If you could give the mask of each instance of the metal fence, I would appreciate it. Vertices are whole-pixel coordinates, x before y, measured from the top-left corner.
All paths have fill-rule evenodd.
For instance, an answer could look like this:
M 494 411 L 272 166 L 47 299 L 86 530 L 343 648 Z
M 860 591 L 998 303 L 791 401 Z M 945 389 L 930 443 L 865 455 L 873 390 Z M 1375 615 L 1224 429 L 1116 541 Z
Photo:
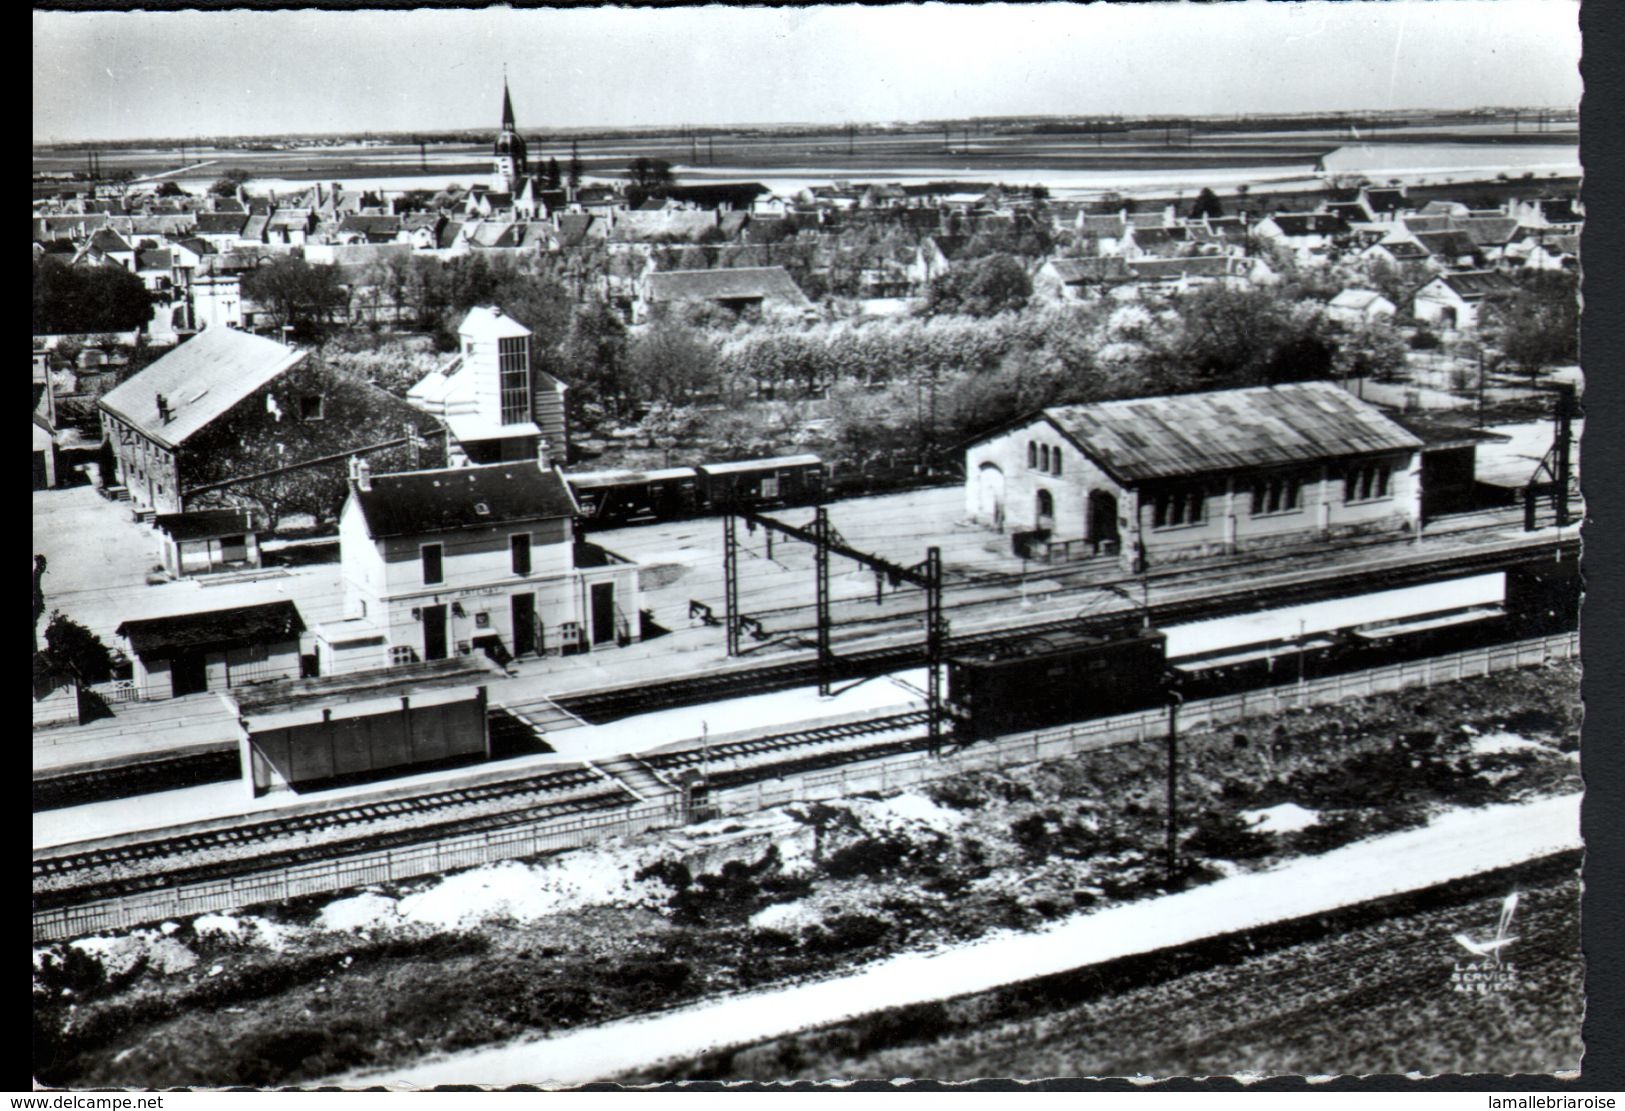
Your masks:
M 183 916 L 273 902 L 580 847 L 610 837 L 678 825 L 684 820 L 678 800 L 564 818 L 523 823 L 495 831 L 454 836 L 421 845 L 364 853 L 214 881 L 203 882 L 33 913 L 33 937 L 37 943 Z M 1118 744 L 1163 737 L 1167 728 L 1167 711 L 1158 709 L 1003 737 L 936 759 L 922 752 L 872 760 L 714 792 L 709 801 L 716 812 L 738 814 L 785 804 L 901 788 L 970 771 L 1044 761 Z M 1409 688 L 1434 685 L 1572 658 L 1579 654 L 1578 633 L 1568 633 L 1189 703 L 1180 708 L 1181 729 L 1192 732 L 1294 709 Z

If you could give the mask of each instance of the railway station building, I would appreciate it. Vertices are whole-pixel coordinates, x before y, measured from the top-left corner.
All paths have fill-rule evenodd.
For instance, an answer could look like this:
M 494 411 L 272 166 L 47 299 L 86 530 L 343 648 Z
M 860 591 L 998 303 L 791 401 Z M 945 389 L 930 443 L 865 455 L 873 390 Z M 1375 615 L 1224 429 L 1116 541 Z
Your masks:
M 348 498 L 340 515 L 340 552 L 345 599 L 345 619 L 320 625 L 316 631 L 319 673 L 327 675 L 431 661 L 482 652 L 505 664 L 513 658 L 576 653 L 627 644 L 640 635 L 638 565 L 574 536 L 574 519 L 580 511 L 560 473 L 530 461 L 370 476 L 364 461 L 354 464 Z
M 1044 561 L 1068 561 L 1100 555 L 1116 555 L 1132 570 L 1173 560 L 1365 533 L 1415 533 L 1421 523 L 1421 438 L 1331 382 L 1305 383 L 1046 408 L 970 443 L 966 457 L 966 510 L 970 520 L 1010 534 L 1017 553 Z

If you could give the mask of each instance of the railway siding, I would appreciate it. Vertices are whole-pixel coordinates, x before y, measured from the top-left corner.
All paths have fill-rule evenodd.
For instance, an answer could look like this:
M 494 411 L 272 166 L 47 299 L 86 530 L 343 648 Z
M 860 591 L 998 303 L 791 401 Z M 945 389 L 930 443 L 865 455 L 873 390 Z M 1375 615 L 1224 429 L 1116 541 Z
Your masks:
M 446 836 L 422 844 L 363 853 L 34 911 L 32 932 L 36 943 L 125 928 L 169 918 L 242 907 L 567 850 L 610 838 L 679 825 L 684 819 L 678 799 L 515 824 L 499 829 Z M 916 751 L 786 777 L 772 784 L 762 780 L 712 792 L 709 804 L 722 814 L 740 814 L 775 806 L 871 791 L 892 790 L 973 770 L 1039 761 L 1164 735 L 1167 713 L 1156 709 L 1000 738 L 934 759 Z M 1579 656 L 1579 634 L 1567 633 L 1190 703 L 1181 708 L 1182 729 L 1194 732 L 1260 716 L 1384 692 L 1456 681 Z

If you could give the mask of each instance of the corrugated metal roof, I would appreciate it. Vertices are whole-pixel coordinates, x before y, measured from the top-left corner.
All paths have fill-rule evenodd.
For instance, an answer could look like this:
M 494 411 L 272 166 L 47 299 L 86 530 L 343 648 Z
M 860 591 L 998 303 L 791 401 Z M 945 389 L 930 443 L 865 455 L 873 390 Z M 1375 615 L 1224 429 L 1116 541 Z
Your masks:
M 1421 447 L 1420 439 L 1332 382 L 1311 382 L 1050 408 L 1042 413 L 1088 456 L 1123 483 L 1200 475 Z
M 99 406 L 126 420 L 158 442 L 175 447 L 302 360 L 309 354 L 272 340 L 229 328 L 209 328 L 172 350 L 100 399 Z M 167 400 L 171 416 L 165 422 L 156 403 L 161 394 Z
M 415 535 L 469 528 L 486 528 L 497 524 L 573 516 L 577 508 L 562 478 L 554 471 L 543 471 L 536 462 L 464 467 L 374 476 L 369 491 L 350 484 L 372 538 Z

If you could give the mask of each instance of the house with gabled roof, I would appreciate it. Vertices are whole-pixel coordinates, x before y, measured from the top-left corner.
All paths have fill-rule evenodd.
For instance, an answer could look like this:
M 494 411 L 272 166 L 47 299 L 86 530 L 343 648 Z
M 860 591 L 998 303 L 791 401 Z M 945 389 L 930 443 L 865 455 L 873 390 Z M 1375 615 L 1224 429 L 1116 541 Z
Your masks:
M 1055 551 L 1118 556 L 1134 570 L 1193 555 L 1215 554 L 1364 533 L 1414 532 L 1420 520 L 1422 439 L 1332 382 L 1303 383 L 1052 407 L 1015 420 L 971 443 L 966 450 L 966 511 L 972 521 L 1013 535 L 1023 550 L 1049 559 Z
M 1076 258 L 1052 258 L 1043 263 L 1033 275 L 1032 284 L 1034 297 L 1060 302 L 1088 300 L 1105 294 L 1115 287 L 1130 283 L 1133 279 L 1125 260 L 1118 256 Z
M 1373 322 L 1380 319 L 1391 319 L 1398 309 L 1393 302 L 1374 290 L 1352 288 L 1342 290 L 1328 302 L 1326 312 L 1327 317 L 1338 322 L 1355 326 Z
M 1502 272 L 1485 270 L 1442 273 L 1419 288 L 1414 295 L 1412 312 L 1416 319 L 1448 329 L 1473 330 L 1485 322 L 1486 313 L 1491 313 L 1516 291 L 1515 284 Z
M 1412 237 L 1428 254 L 1433 264 L 1442 269 L 1468 270 L 1481 268 L 1486 260 L 1471 236 L 1465 232 L 1456 230 L 1445 231 L 1416 233 Z
M 810 302 L 783 266 L 702 270 L 681 270 L 648 273 L 644 281 L 641 299 L 634 307 L 635 318 L 640 321 L 659 308 L 711 304 L 739 313 L 749 309 L 805 311 L 811 308 Z

